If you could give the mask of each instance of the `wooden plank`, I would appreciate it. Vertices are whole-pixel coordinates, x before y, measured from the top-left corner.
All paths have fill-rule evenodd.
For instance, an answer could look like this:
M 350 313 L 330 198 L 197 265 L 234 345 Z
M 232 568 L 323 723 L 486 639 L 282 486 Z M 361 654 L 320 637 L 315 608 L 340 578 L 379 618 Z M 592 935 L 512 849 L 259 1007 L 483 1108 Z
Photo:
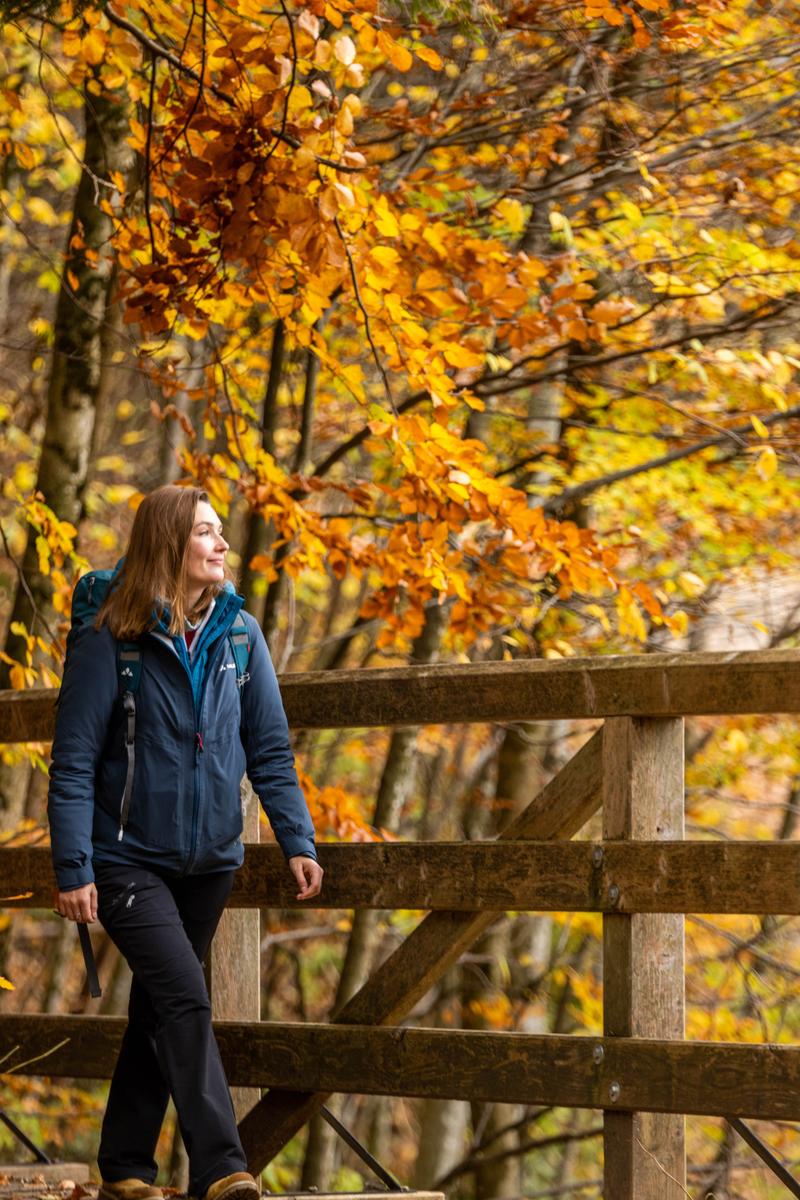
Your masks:
M 324 891 L 311 907 L 446 910 L 471 912 L 475 910 L 588 911 L 631 913 L 743 913 L 800 915 L 800 842 L 624 842 L 520 841 L 481 842 L 320 844 L 317 851 L 325 871 Z M 246 845 L 244 867 L 238 872 L 229 905 L 233 909 L 269 907 L 281 909 L 310 908 L 294 898 L 297 890 L 278 846 Z M 0 850 L 1 896 L 22 896 L 16 900 L 0 900 L 0 907 L 51 908 L 52 880 L 49 849 L 19 847 Z
M 26 742 L 52 742 L 55 719 L 55 705 L 59 689 L 50 688 L 20 691 L 10 690 L 0 690 L 0 742 L 8 744 Z
M 449 1098 L 518 1103 L 740 1117 L 769 1120 L 796 1120 L 800 1085 L 800 1047 L 626 1038 L 386 1027 L 363 1025 L 215 1022 L 215 1031 L 230 1081 L 241 1086 L 270 1085 L 273 1095 L 294 1096 L 294 1087 L 357 1094 Z M 53 1077 L 106 1078 L 110 1075 L 125 1024 L 125 1018 L 23 1015 L 0 1016 L 0 1058 L 15 1045 L 19 1049 L 2 1064 L 4 1070 L 28 1075 L 49 1073 Z M 48 1055 L 24 1068 L 16 1065 L 48 1051 Z
M 604 1034 L 613 1037 L 684 1037 L 684 932 L 682 916 L 649 913 L 632 915 L 610 914 L 603 921 Z M 664 838 L 682 839 L 684 830 L 684 735 L 682 719 L 618 718 L 605 721 L 603 834 L 610 839 Z M 606 1111 L 604 1118 L 604 1195 L 619 1200 L 675 1200 L 686 1192 L 684 1117 L 668 1113 Z
M 619 656 L 564 660 L 530 660 L 468 664 L 433 664 L 396 668 L 289 674 L 280 678 L 281 691 L 290 726 L 297 728 L 400 726 L 443 723 L 650 715 L 655 716 L 788 712 L 800 712 L 800 650 L 784 650 Z M 37 689 L 23 692 L 0 691 L 0 743 L 52 740 L 56 690 Z
M 258 909 L 230 907 L 223 913 L 207 961 L 207 980 L 214 1020 L 259 1021 L 261 1014 L 261 990 L 260 913 Z M 259 849 L 259 802 L 249 784 L 242 787 L 243 821 L 243 835 L 255 850 Z M 234 1087 L 230 1090 L 237 1119 L 241 1119 L 260 1099 L 260 1089 Z M 284 861 L 283 872 L 289 873 Z
M 50 1164 L 31 1162 L 21 1165 L 0 1163 L 0 1200 L 60 1200 L 69 1200 L 70 1196 L 75 1194 L 73 1188 L 58 1188 L 62 1180 L 82 1185 L 82 1194 L 88 1197 L 97 1192 L 98 1184 L 90 1182 L 90 1168 L 88 1164 L 57 1162 Z M 271 1190 L 268 1194 L 271 1200 L 298 1200 L 303 1197 L 307 1200 L 388 1200 L 387 1190 L 375 1191 L 364 1190 L 356 1192 L 306 1192 L 278 1193 Z M 444 1193 L 403 1189 L 402 1200 L 445 1200 Z
M 497 918 L 496 912 L 430 912 L 404 942 L 398 947 L 335 1017 L 336 1022 L 347 1024 L 391 1024 L 399 1020 Z M 498 838 L 504 843 L 525 839 L 571 838 L 598 808 L 601 798 L 602 728 L 507 827 Z M 257 1175 L 323 1104 L 330 1092 L 295 1091 L 290 1095 L 270 1091 L 240 1123 L 239 1129 L 251 1169 Z
M 800 704 L 800 649 L 731 653 L 703 653 L 600 657 L 566 660 L 530 660 L 468 664 L 431 664 L 399 668 L 294 674 L 281 679 L 281 688 L 291 724 L 297 727 L 331 727 L 572 718 L 593 718 L 620 715 L 674 716 L 725 713 L 799 712 Z
M 22 1196 L 38 1197 L 43 1194 L 52 1194 L 53 1185 L 57 1185 L 63 1180 L 70 1180 L 75 1184 L 88 1185 L 90 1180 L 90 1169 L 87 1163 L 57 1161 L 48 1163 L 29 1161 L 22 1164 L 0 1162 L 0 1200 L 18 1200 Z M 74 1192 L 71 1188 L 61 1194 L 66 1197 Z M 49 1183 L 51 1188 L 42 1187 L 42 1183 Z M 385 1193 L 381 1200 L 386 1200 Z

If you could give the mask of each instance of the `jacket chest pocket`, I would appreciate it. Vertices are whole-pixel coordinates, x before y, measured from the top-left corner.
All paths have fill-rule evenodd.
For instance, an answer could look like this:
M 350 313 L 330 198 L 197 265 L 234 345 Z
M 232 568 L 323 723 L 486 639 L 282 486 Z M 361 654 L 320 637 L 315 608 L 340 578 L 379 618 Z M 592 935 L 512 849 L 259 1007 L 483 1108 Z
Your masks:
M 203 757 L 204 779 L 204 799 L 201 829 L 203 840 L 209 843 L 229 841 L 240 835 L 242 828 L 242 813 L 240 793 L 240 783 L 245 771 L 245 757 L 239 733 L 238 720 L 230 722 L 227 727 L 211 740 L 207 740 Z
M 187 789 L 180 743 L 168 743 L 137 736 L 133 790 L 127 828 L 144 844 L 175 849 L 183 845 L 185 832 L 191 822 L 192 788 Z

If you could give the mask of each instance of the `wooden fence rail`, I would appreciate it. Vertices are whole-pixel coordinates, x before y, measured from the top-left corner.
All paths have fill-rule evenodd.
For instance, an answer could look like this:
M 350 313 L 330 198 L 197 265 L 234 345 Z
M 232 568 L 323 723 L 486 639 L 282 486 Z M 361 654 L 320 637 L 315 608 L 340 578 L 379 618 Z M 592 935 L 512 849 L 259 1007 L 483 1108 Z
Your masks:
M 392 727 L 426 724 L 602 718 L 612 716 L 678 716 L 800 712 L 800 650 L 768 650 L 730 653 L 706 653 L 603 658 L 448 665 L 438 664 L 376 670 L 300 673 L 280 678 L 281 691 L 289 723 L 293 728 Z M 53 737 L 55 688 L 18 692 L 0 692 L 0 743 L 48 741 Z
M 248 1091 L 239 1128 L 252 1170 L 259 1171 L 335 1092 L 459 1098 L 603 1108 L 606 1200 L 679 1200 L 686 1194 L 683 1113 L 797 1120 L 800 1048 L 684 1042 L 683 913 L 800 913 L 800 843 L 683 841 L 683 715 L 800 712 L 800 650 L 424 667 L 298 675 L 280 680 L 287 715 L 293 728 L 411 726 L 429 723 L 605 719 L 587 743 L 493 842 L 320 845 L 326 876 L 320 908 L 416 908 L 428 914 L 328 1025 L 258 1022 L 258 913 L 247 908 L 298 906 L 281 854 L 274 845 L 248 844 L 225 920 L 240 923 L 217 937 L 211 1004 L 217 1032 L 230 1080 L 237 1089 L 270 1088 L 263 1097 Z M 596 911 L 603 914 L 604 1037 L 538 1036 L 399 1027 L 416 1002 L 504 911 Z M 104 1078 L 110 1074 L 124 1023 L 116 1017 L 0 1016 L 0 1059 L 11 1072 Z M 10 845 L 0 852 L 0 904 L 9 907 L 51 907 L 52 881 L 48 849 Z M 0 693 L 0 741 L 47 741 L 52 737 L 54 692 Z M 569 840 L 602 808 L 602 840 Z M 254 843 L 258 831 L 249 812 L 245 838 Z
M 800 1078 L 800 1047 L 643 1039 L 322 1024 L 214 1022 L 229 1081 L 238 1085 L 317 1091 L 455 1099 L 709 1115 L 752 1115 L 755 1110 L 765 1119 L 796 1121 Z M 2 1017 L 3 1047 L 20 1047 L 3 1069 L 41 1054 L 47 1056 L 15 1072 L 82 1078 L 110 1078 L 125 1025 L 124 1018 L 112 1017 L 19 1015 Z
M 464 912 L 476 909 L 500 911 L 639 913 L 723 913 L 800 915 L 800 842 L 560 842 L 523 840 L 509 845 L 499 842 L 321 844 L 317 852 L 325 873 L 325 888 L 314 907 L 325 909 L 402 909 Z M 229 904 L 231 908 L 305 909 L 309 906 L 296 899 L 296 886 L 277 845 L 246 845 L 244 865 L 237 874 Z M 48 848 L 14 847 L 2 850 L 2 906 L 42 909 L 51 905 L 53 883 L 50 853 Z

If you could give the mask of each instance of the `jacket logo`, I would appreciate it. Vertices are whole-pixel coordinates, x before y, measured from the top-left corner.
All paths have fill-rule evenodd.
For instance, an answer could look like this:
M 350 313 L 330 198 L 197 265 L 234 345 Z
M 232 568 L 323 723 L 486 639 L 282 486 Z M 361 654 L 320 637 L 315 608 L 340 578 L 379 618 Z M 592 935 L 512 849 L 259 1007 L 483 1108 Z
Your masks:
M 233 662 L 229 662 L 221 665 L 219 670 L 222 671 L 229 669 L 235 669 L 237 665 Z

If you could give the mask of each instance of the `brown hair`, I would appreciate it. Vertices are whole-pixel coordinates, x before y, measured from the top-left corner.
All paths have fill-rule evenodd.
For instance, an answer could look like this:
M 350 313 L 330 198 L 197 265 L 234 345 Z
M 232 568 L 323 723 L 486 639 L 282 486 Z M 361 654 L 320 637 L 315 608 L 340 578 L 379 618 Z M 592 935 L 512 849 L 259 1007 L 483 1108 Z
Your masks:
M 169 633 L 183 634 L 185 617 L 198 616 L 222 589 L 223 583 L 211 583 L 202 592 L 191 613 L 184 609 L 188 549 L 198 503 L 209 499 L 206 491 L 196 487 L 184 487 L 170 484 L 159 487 L 145 496 L 136 512 L 120 582 L 108 593 L 100 608 L 94 625 L 98 630 L 106 623 L 117 640 L 134 640 L 155 626 L 154 610 L 159 617 L 169 610 Z M 233 578 L 225 566 L 225 578 Z

